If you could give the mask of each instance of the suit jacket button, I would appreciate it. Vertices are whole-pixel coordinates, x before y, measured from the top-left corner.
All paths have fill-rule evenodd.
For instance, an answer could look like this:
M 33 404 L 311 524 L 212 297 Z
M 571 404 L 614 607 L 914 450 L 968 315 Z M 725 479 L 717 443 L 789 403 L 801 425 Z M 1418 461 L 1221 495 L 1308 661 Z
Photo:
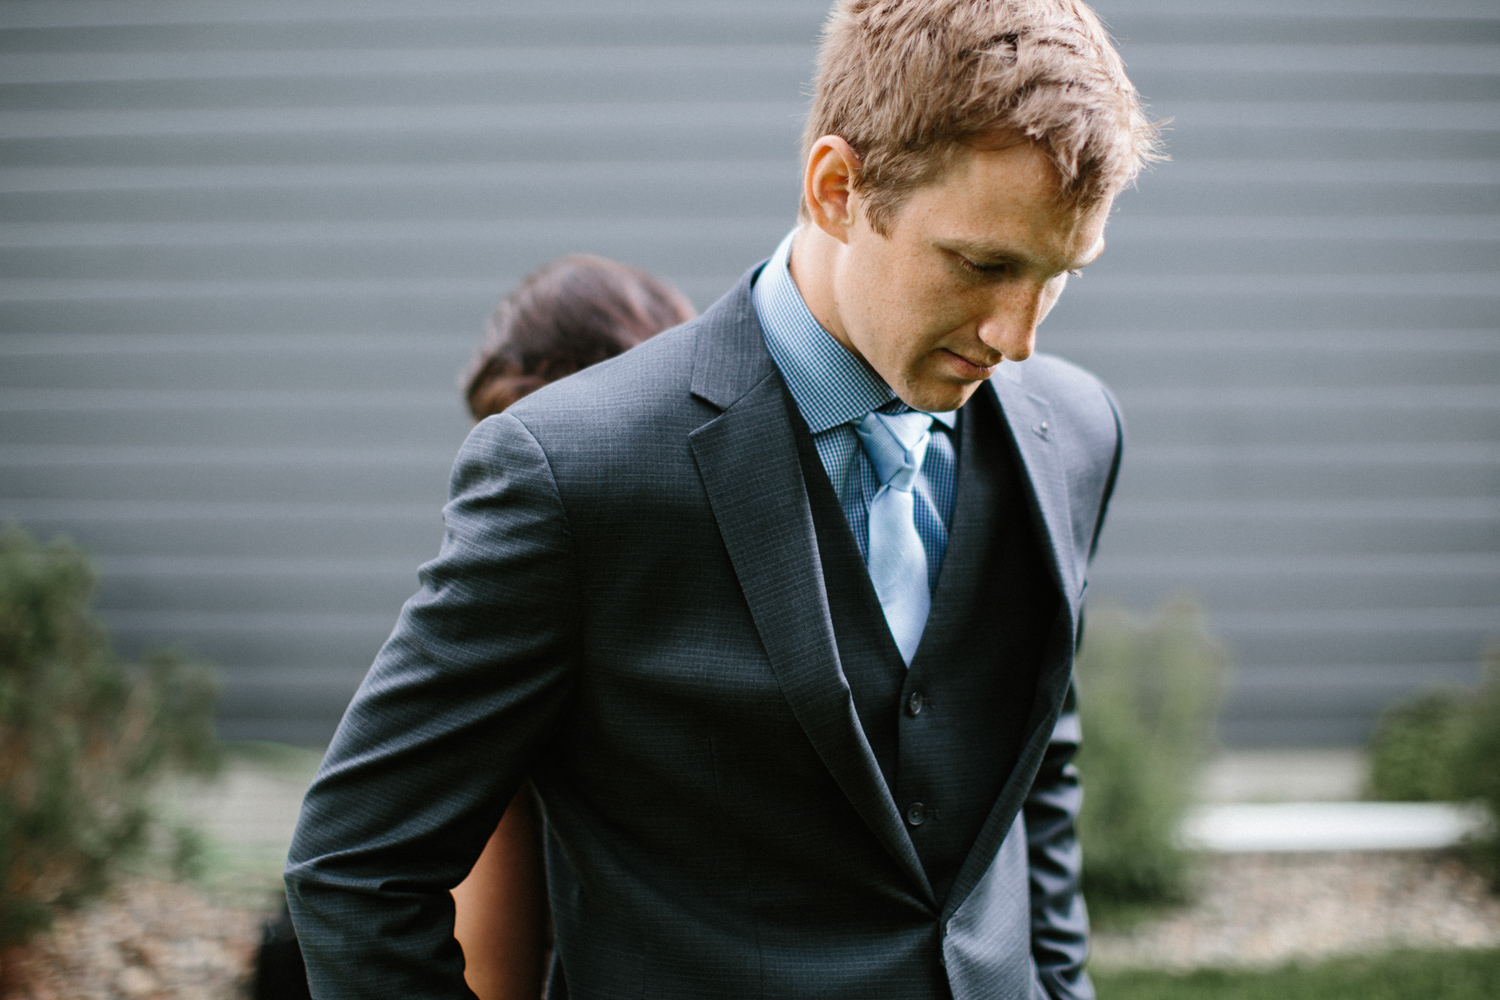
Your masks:
M 925 805 L 920 802 L 914 802 L 907 807 L 906 814 L 906 821 L 912 826 L 920 826 L 925 820 L 927 815 Z
M 918 715 L 923 709 L 925 702 L 923 695 L 919 692 L 913 692 L 911 693 L 907 702 L 907 711 L 909 715 L 914 716 Z

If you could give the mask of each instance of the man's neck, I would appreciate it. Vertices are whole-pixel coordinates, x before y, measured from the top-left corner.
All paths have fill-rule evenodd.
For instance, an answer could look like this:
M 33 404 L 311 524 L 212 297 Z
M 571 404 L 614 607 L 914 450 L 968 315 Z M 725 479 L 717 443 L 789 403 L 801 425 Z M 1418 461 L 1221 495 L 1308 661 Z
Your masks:
M 815 225 L 805 221 L 796 236 L 791 249 L 789 267 L 792 278 L 808 309 L 816 321 L 844 347 L 858 358 L 860 354 L 854 350 L 841 321 L 834 291 L 834 275 L 838 252 L 842 245 Z

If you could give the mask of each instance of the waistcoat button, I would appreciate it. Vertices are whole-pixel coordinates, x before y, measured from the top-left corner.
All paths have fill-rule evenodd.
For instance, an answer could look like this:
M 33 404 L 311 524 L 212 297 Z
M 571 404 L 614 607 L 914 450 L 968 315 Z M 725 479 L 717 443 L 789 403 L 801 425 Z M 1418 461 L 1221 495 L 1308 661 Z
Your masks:
M 913 826 L 919 826 L 926 820 L 926 808 L 924 804 L 920 802 L 914 802 L 907 807 L 906 814 L 906 819 L 909 824 Z
M 913 692 L 911 693 L 907 702 L 907 710 L 909 715 L 914 716 L 918 715 L 923 709 L 925 702 L 923 695 L 919 692 Z

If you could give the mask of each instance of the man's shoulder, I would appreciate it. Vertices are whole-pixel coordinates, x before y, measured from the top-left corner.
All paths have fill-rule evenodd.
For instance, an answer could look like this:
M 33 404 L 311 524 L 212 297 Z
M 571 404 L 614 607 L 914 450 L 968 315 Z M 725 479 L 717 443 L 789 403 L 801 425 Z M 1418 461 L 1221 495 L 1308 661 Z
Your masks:
M 1002 408 L 1007 406 L 1006 398 L 1019 394 L 1028 399 L 1028 405 L 1041 404 L 1042 409 L 1031 409 L 1032 418 L 1051 425 L 1046 429 L 1039 426 L 1032 428 L 1055 445 L 1069 468 L 1077 470 L 1104 470 L 1117 462 L 1124 437 L 1124 424 L 1113 396 L 1103 382 L 1089 371 L 1058 356 L 1039 353 L 1020 364 L 1003 364 L 991 381 L 1000 397 Z
M 992 380 L 998 385 L 1003 378 L 1015 384 L 1028 395 L 1043 401 L 1060 416 L 1070 415 L 1077 419 L 1117 421 L 1118 407 L 1110 390 L 1097 376 L 1076 364 L 1056 355 L 1035 352 L 1027 361 L 1017 364 L 1003 363 Z
M 542 388 L 507 410 L 539 438 L 563 441 L 581 432 L 594 436 L 609 429 L 670 437 L 673 431 L 691 430 L 729 404 L 722 387 L 741 390 L 771 363 L 749 300 L 754 268 L 700 316 L 660 334 L 611 359 L 585 369 Z M 615 444 L 621 443 L 620 434 L 612 434 Z
M 695 346 L 701 324 L 696 319 L 657 335 L 617 356 L 549 384 L 517 402 L 508 411 L 535 433 L 565 432 L 571 424 L 597 428 L 602 421 L 614 424 L 665 417 L 670 411 L 688 409 Z
M 1033 395 L 1049 399 L 1055 395 L 1065 399 L 1078 394 L 1087 394 L 1105 391 L 1104 383 L 1095 375 L 1077 364 L 1054 354 L 1037 352 L 1024 362 L 1018 363 L 1005 362 L 998 368 L 995 378 L 1006 378 L 1020 385 Z

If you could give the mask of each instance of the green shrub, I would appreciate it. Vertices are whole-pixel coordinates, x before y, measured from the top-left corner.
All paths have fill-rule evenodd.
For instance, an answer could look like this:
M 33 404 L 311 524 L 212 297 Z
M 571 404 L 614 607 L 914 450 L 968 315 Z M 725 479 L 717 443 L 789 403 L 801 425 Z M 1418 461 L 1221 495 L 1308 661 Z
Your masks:
M 1413 801 L 1480 801 L 1488 807 L 1491 817 L 1500 818 L 1500 646 L 1493 646 L 1485 656 L 1482 685 L 1476 690 L 1440 690 L 1423 692 L 1386 710 L 1378 722 L 1370 744 L 1371 767 L 1370 792 L 1372 798 Z M 1472 859 L 1488 874 L 1496 888 L 1500 890 L 1500 832 L 1492 822 L 1491 829 L 1472 839 L 1468 845 Z
M 1465 775 L 1460 787 L 1489 808 L 1490 828 L 1470 841 L 1469 848 L 1471 857 L 1489 877 L 1493 888 L 1500 893 L 1500 647 L 1492 647 L 1486 659 L 1486 681 L 1473 705 L 1473 724 L 1460 765 Z
M 1400 801 L 1449 801 L 1465 797 L 1459 786 L 1461 777 L 1460 760 L 1465 752 L 1469 733 L 1469 710 L 1459 691 L 1438 690 L 1425 692 L 1385 710 L 1377 723 L 1370 754 L 1370 780 L 1373 796 L 1380 799 Z
M 211 722 L 217 687 L 209 669 L 171 654 L 157 654 L 139 665 L 123 664 L 112 655 L 105 632 L 88 612 L 95 577 L 85 555 L 64 540 L 41 547 L 17 527 L 0 528 L 0 946 L 16 943 L 48 923 L 55 909 L 76 904 L 105 890 L 119 863 L 141 849 L 153 824 L 148 795 L 156 779 L 168 768 L 210 774 L 218 764 L 218 749 Z
M 1084 642 L 1074 668 L 1084 737 L 1078 760 L 1085 792 L 1078 830 L 1084 858 L 1083 888 L 1094 918 L 1105 924 L 1126 922 L 1144 910 L 1187 899 L 1191 857 L 1180 845 L 1177 831 L 1193 797 L 1199 771 L 1213 749 L 1213 725 L 1228 668 L 1224 651 L 1207 633 L 1200 610 L 1190 601 L 1175 601 L 1160 608 L 1150 621 L 1140 623 L 1118 608 L 1090 608 Z

